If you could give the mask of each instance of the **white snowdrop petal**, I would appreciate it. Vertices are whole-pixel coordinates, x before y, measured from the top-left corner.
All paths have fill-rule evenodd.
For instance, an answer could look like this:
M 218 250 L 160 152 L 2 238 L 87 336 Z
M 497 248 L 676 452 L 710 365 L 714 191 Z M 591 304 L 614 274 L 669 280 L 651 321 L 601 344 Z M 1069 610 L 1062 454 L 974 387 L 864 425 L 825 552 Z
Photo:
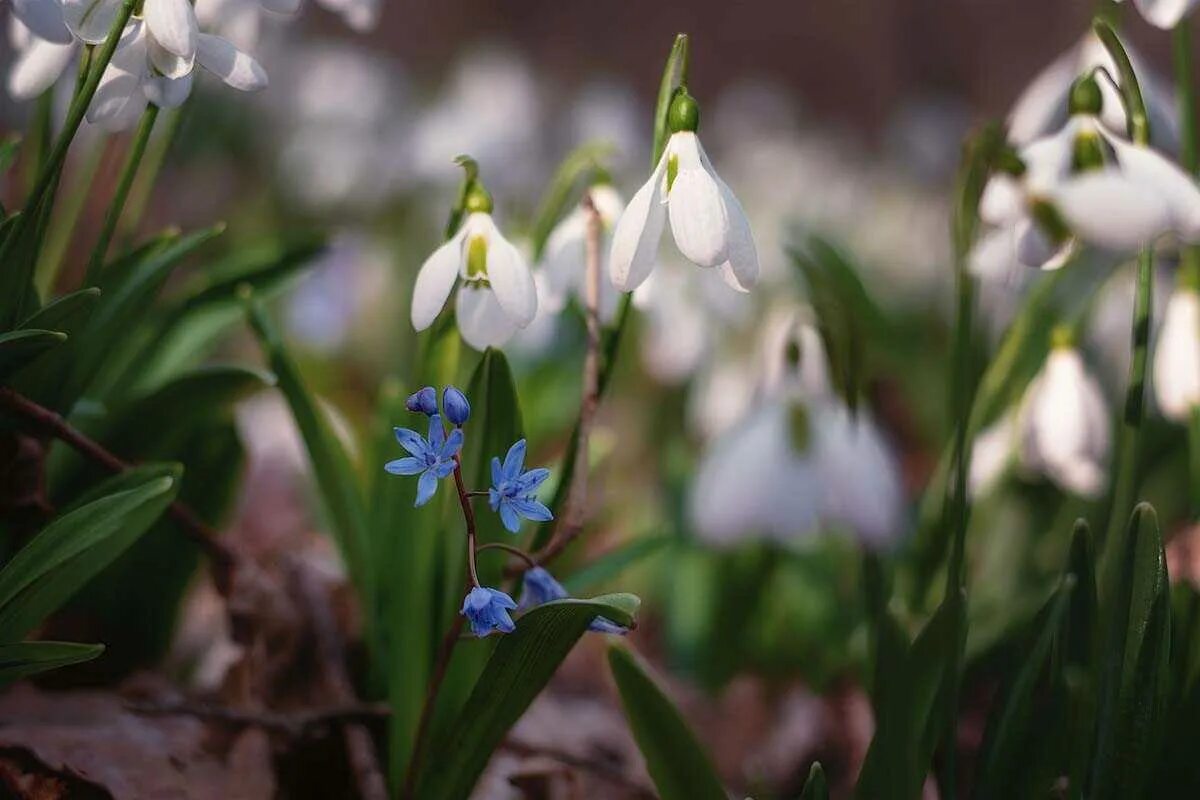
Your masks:
M 995 174 L 988 179 L 980 199 L 979 211 L 981 220 L 992 225 L 1004 225 L 1013 223 L 1025 213 L 1025 198 L 1019 183 L 1014 177 L 1006 174 Z
M 1008 140 L 1019 146 L 1029 143 L 1058 126 L 1067 111 L 1067 101 L 1072 83 L 1079 76 L 1079 59 L 1078 48 L 1072 48 L 1049 65 L 1031 82 L 1015 103 L 1008 117 Z
M 976 497 L 987 494 L 997 485 L 1012 459 L 1014 449 L 1015 425 L 1014 415 L 1008 413 L 998 421 L 977 435 L 971 449 L 971 460 L 968 472 L 968 489 L 971 496 Z
M 65 24 L 63 5 L 57 0 L 12 0 L 13 14 L 30 31 L 37 37 L 47 42 L 62 45 L 72 44 L 73 40 L 71 32 Z
M 611 227 L 621 215 L 625 207 L 624 202 L 619 192 L 610 184 L 602 184 L 590 187 L 589 192 L 592 202 L 600 216 L 603 223 L 606 227 Z
M 1112 136 L 1109 140 L 1114 149 L 1121 173 L 1160 197 L 1169 209 L 1174 230 L 1181 237 L 1190 241 L 1200 240 L 1200 190 L 1193 178 L 1164 156 L 1152 149 L 1127 143 Z
M 701 159 L 698 139 L 694 133 L 684 132 L 672 135 L 666 151 L 677 160 L 677 173 L 668 190 L 668 211 L 673 237 L 681 253 L 692 262 L 702 267 L 714 267 L 727 260 L 730 231 L 729 213 L 715 174 Z
M 1171 214 L 1167 203 L 1153 191 L 1114 170 L 1106 170 L 1086 174 L 1062 183 L 1051 194 L 1053 201 L 1072 231 L 1088 243 L 1114 251 L 1131 252 L 1152 241 L 1171 227 Z
M 254 58 L 239 50 L 231 43 L 215 35 L 202 33 L 198 35 L 196 57 L 201 66 L 218 76 L 229 86 L 244 91 L 257 91 L 267 86 L 268 80 L 266 73 Z
M 729 217 L 729 233 L 726 259 L 719 266 L 722 279 L 732 288 L 740 292 L 748 292 L 758 281 L 760 269 L 757 251 L 748 219 L 740 203 L 729 187 L 717 176 L 716 180 Z
M 198 27 L 195 13 L 191 4 L 186 0 L 145 0 L 143 8 L 143 19 L 156 43 L 164 50 L 180 58 L 190 60 L 194 57 L 197 45 Z
M 76 37 L 89 44 L 98 44 L 104 41 L 122 6 L 122 0 L 62 0 L 62 11 L 65 24 Z
M 170 79 L 179 79 L 190 74 L 193 70 L 194 62 L 194 57 L 185 57 L 177 55 L 163 48 L 154 37 L 147 37 L 147 50 L 150 62 L 157 72 Z
M 663 178 L 666 166 L 665 153 L 653 174 L 632 198 L 616 224 L 613 234 L 609 261 L 611 279 L 614 286 L 624 292 L 631 292 L 644 282 L 653 268 L 666 217 L 666 209 L 663 202 Z
M 498 301 L 493 291 L 479 284 L 466 283 L 460 287 L 456 300 L 456 320 L 459 331 L 464 341 L 474 349 L 482 351 L 489 347 L 500 347 L 510 340 L 518 330 Z
M 968 267 L 973 275 L 985 281 L 1010 286 L 1017 283 L 1024 265 L 1017 259 L 1017 229 L 1012 225 L 988 232 L 975 243 L 968 257 Z
M 110 63 L 103 74 L 87 113 L 88 121 L 105 127 L 110 130 L 120 130 L 130 124 L 129 120 L 139 106 L 144 107 L 145 96 L 142 91 L 142 84 L 145 79 L 147 45 L 143 27 L 140 22 L 135 22 L 126 29 Z
M 462 232 L 436 249 L 421 266 L 414 285 L 411 309 L 411 320 L 415 330 L 420 331 L 429 327 L 440 313 L 459 275 L 462 258 Z
M 537 290 L 527 263 L 517 248 L 507 241 L 493 225 L 487 248 L 487 268 L 488 280 L 498 302 L 516 326 L 523 328 L 532 322 L 537 312 Z
M 1198 0 L 1134 0 L 1134 3 L 1144 18 L 1153 25 L 1161 29 L 1168 30 L 1174 28 L 1195 6 Z
M 542 269 L 547 281 L 547 289 L 559 296 L 564 296 L 571 290 L 581 286 L 585 267 L 585 237 L 587 221 L 586 214 L 579 208 L 569 214 L 554 228 L 547 240 L 542 259 Z
M 1180 422 L 1188 422 L 1193 409 L 1200 404 L 1200 295 L 1195 290 L 1179 289 L 1173 293 L 1167 305 L 1154 353 L 1154 387 L 1156 400 L 1160 410 L 1167 418 Z
M 7 88 L 10 95 L 16 100 L 27 100 L 38 96 L 54 84 L 70 64 L 76 49 L 74 44 L 57 44 L 39 39 L 35 39 L 20 54 L 10 71 L 7 80 Z
M 165 109 L 176 108 L 183 104 L 190 95 L 193 84 L 193 72 L 178 78 L 170 78 L 162 76 L 152 76 L 143 84 L 143 90 L 148 100 L 160 108 Z

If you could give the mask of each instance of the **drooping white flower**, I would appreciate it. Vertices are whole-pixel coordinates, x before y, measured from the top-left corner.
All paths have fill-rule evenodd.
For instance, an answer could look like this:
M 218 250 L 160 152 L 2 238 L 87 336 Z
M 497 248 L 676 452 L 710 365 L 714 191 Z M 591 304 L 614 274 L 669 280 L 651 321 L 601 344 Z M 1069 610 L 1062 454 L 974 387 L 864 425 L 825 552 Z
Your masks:
M 576 297 L 582 307 L 586 301 L 586 239 L 590 213 L 580 204 L 557 224 L 546 241 L 541 268 L 546 280 L 546 289 L 558 298 L 556 305 L 564 303 L 568 295 Z M 602 227 L 600 253 L 602 274 L 608 273 L 607 262 L 612 229 L 625 207 L 619 193 L 609 183 L 591 187 L 589 193 L 600 219 Z M 601 320 L 605 323 L 612 322 L 618 305 L 618 294 L 610 281 L 602 279 L 600 283 L 599 312 Z
M 1022 467 L 1043 474 L 1067 491 L 1087 497 L 1097 497 L 1105 490 L 1111 443 L 1111 416 L 1100 386 L 1088 371 L 1078 350 L 1061 341 L 1053 347 L 1041 371 L 1029 386 L 1019 413 L 1019 454 Z
M 1168 30 L 1173 28 L 1192 12 L 1200 0 L 1133 0 L 1133 4 L 1149 23 L 1161 29 Z
M 1098 68 L 1104 69 L 1115 80 L 1119 81 L 1119 73 L 1107 50 L 1094 33 L 1089 32 L 1075 45 L 1038 74 L 1016 101 L 1008 117 L 1008 140 L 1018 148 L 1059 130 L 1069 117 L 1069 99 L 1073 85 L 1080 76 L 1091 74 Z M 1149 70 L 1135 51 L 1129 49 L 1129 56 L 1140 81 L 1143 97 L 1147 105 L 1155 146 L 1172 151 L 1178 144 L 1178 113 L 1172 92 Z M 1117 90 L 1108 80 L 1099 83 L 1103 98 L 1103 107 L 1098 117 L 1109 131 L 1123 134 L 1127 129 L 1127 118 Z
M 174 80 L 190 73 L 197 56 L 199 30 L 195 12 L 189 0 L 144 0 L 139 18 L 144 22 L 145 50 L 150 66 L 161 75 Z M 123 5 L 123 0 L 63 0 L 63 12 L 67 27 L 82 41 L 89 44 L 100 44 L 105 40 Z
M 985 495 L 995 487 L 1013 461 L 1016 450 L 1016 414 L 1007 413 L 989 427 L 983 430 L 974 438 L 971 448 L 971 457 L 967 481 L 969 496 L 974 497 Z
M 51 87 L 61 77 L 73 60 L 78 50 L 78 44 L 71 36 L 61 18 L 61 8 L 56 0 L 46 4 L 58 9 L 58 23 L 62 32 L 66 32 L 66 44 L 53 39 L 44 38 L 36 34 L 15 14 L 10 16 L 8 34 L 9 41 L 17 57 L 8 74 L 6 85 L 9 95 L 16 101 L 28 100 L 38 96 Z
M 1194 286 L 1179 286 L 1168 301 L 1154 356 L 1154 388 L 1158 406 L 1165 416 L 1176 421 L 1187 422 L 1200 403 L 1200 294 Z
M 440 313 L 456 283 L 459 287 L 456 300 L 456 321 L 464 341 L 479 350 L 502 345 L 512 337 L 518 328 L 524 328 L 532 322 L 537 313 L 538 299 L 534 280 L 524 257 L 500 232 L 488 211 L 477 210 L 470 213 L 455 235 L 432 254 L 421 267 L 414 286 L 411 313 L 412 323 L 417 332 L 428 328 Z
M 621 291 L 633 291 L 648 277 L 655 264 L 659 241 L 668 218 L 674 240 L 679 250 L 688 260 L 701 267 L 716 267 L 727 284 L 738 291 L 747 292 L 758 281 L 759 261 L 749 223 L 740 203 L 714 170 L 695 132 L 698 124 L 698 110 L 690 97 L 684 92 L 676 96 L 671 108 L 672 133 L 650 178 L 633 197 L 618 222 L 613 237 L 610 261 L 612 282 Z
M 66 27 L 64 20 L 62 0 L 12 0 L 12 13 L 33 36 L 48 42 L 61 45 L 71 44 L 74 40 L 71 31 Z

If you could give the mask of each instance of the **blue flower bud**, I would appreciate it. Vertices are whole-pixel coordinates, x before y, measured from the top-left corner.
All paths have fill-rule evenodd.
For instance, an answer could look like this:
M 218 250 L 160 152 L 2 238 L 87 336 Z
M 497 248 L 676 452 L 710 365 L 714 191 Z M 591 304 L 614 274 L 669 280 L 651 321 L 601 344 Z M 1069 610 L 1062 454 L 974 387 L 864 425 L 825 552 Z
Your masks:
M 531 568 L 524 573 L 523 590 L 519 607 L 523 611 L 548 602 L 563 599 L 569 596 L 565 588 L 546 570 L 540 566 Z
M 506 594 L 498 590 L 487 587 L 475 587 L 465 597 L 460 613 L 468 619 L 473 633 L 482 639 L 493 631 L 509 634 L 515 630 L 515 624 L 509 613 L 517 608 L 516 603 Z
M 411 412 L 424 414 L 430 416 L 438 413 L 436 391 L 432 386 L 428 386 L 409 396 L 406 401 L 406 408 Z
M 444 412 L 451 423 L 460 427 L 468 421 L 471 411 L 470 405 L 464 393 L 452 386 L 447 386 L 444 390 L 442 399 Z

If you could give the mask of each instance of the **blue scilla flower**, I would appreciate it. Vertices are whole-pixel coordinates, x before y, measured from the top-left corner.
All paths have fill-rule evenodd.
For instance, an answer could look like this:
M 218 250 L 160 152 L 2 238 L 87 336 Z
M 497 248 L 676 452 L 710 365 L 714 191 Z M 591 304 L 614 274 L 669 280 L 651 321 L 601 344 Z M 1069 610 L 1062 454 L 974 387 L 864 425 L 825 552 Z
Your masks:
M 415 506 L 422 506 L 432 498 L 436 491 L 439 480 L 453 473 L 456 465 L 455 457 L 463 445 L 463 434 L 460 428 L 453 429 L 448 438 L 445 434 L 440 415 L 432 414 L 429 421 L 429 433 L 427 438 L 412 430 L 404 428 L 394 428 L 397 441 L 412 455 L 386 463 L 385 468 L 389 473 L 399 475 L 420 475 L 417 491 Z
M 432 416 L 438 413 L 436 390 L 431 386 L 427 386 L 407 397 L 406 406 L 407 410 L 416 413 L 422 413 L 428 416 Z
M 461 426 L 467 422 L 470 416 L 471 410 L 470 404 L 462 391 L 451 385 L 444 388 L 442 400 L 444 412 L 448 420 L 456 426 Z
M 565 588 L 543 567 L 532 567 L 524 573 L 523 588 L 519 608 L 522 612 L 545 603 L 566 598 L 570 596 Z M 603 617 L 596 617 L 589 626 L 589 630 L 603 633 L 625 635 L 629 630 Z
M 510 596 L 498 590 L 486 587 L 475 587 L 465 597 L 461 611 L 470 623 L 472 631 L 477 637 L 485 637 L 495 629 L 503 633 L 511 633 L 516 627 L 509 613 L 518 607 Z
M 534 494 L 536 490 L 549 476 L 549 471 L 543 467 L 523 472 L 526 449 L 526 441 L 522 438 L 509 449 L 502 464 L 498 458 L 493 457 L 491 465 L 492 486 L 489 490 L 489 503 L 492 510 L 498 512 L 505 529 L 516 534 L 520 527 L 520 518 L 536 521 L 547 521 L 553 519 L 553 515 L 545 505 L 537 500 Z

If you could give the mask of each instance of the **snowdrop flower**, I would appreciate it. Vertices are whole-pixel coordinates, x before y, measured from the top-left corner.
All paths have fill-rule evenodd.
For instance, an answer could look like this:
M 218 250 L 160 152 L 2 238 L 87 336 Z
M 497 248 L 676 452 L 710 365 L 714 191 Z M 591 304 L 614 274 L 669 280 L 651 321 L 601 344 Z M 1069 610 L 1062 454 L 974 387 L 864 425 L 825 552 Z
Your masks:
M 569 597 L 567 590 L 543 567 L 537 566 L 527 570 L 523 577 L 523 588 L 518 610 L 526 611 L 539 605 Z M 628 629 L 602 617 L 597 617 L 589 624 L 589 630 L 597 632 L 621 635 L 628 633 Z
M 341 17 L 346 24 L 359 33 L 370 31 L 377 26 L 380 13 L 380 0 L 317 0 L 318 4 Z M 271 0 L 271 2 L 286 2 L 286 0 Z M 269 0 L 263 0 L 265 6 Z M 292 0 L 298 5 L 299 0 Z
M 456 302 L 456 321 L 463 339 L 471 346 L 479 350 L 502 345 L 520 328 L 528 326 L 536 316 L 538 304 L 537 290 L 531 273 L 523 256 L 499 231 L 492 219 L 492 200 L 477 181 L 468 194 L 466 209 L 468 216 L 455 235 L 431 254 L 420 268 L 413 291 L 411 321 L 417 332 L 428 328 L 442 310 L 453 288 L 459 284 Z
M 146 54 L 153 68 L 168 78 L 179 78 L 189 73 L 197 56 L 199 33 L 195 11 L 188 0 L 144 0 L 140 15 L 146 29 Z M 79 39 L 88 44 L 100 44 L 105 40 L 123 5 L 123 0 L 62 0 L 64 17 L 67 26 Z
M 1036 76 L 1015 103 L 1008 117 L 1008 139 L 1019 148 L 1060 129 L 1069 117 L 1069 99 L 1075 81 L 1082 75 L 1090 75 L 1099 67 L 1119 81 L 1119 73 L 1107 50 L 1094 33 L 1090 33 Z M 1172 151 L 1178 143 L 1178 116 L 1172 92 L 1146 68 L 1143 60 L 1134 51 L 1128 51 L 1135 71 L 1139 75 L 1143 96 L 1146 102 L 1155 144 Z M 1127 116 L 1116 87 L 1106 80 L 1099 85 L 1103 96 L 1103 106 L 1099 118 L 1108 130 L 1122 134 L 1127 130 Z
M 517 604 L 506 594 L 498 590 L 487 587 L 476 586 L 465 597 L 460 613 L 468 619 L 474 635 L 481 638 L 485 637 L 493 631 L 509 634 L 515 630 L 515 624 L 508 612 L 517 609 Z
M 1190 286 L 1184 281 L 1172 294 L 1167 305 L 1154 356 L 1154 387 L 1158 406 L 1167 418 L 1186 423 L 1200 403 L 1200 293 L 1193 278 Z
M 681 88 L 672 102 L 668 116 L 671 133 L 658 164 L 649 179 L 636 193 L 618 222 L 613 237 L 610 259 L 610 272 L 614 286 L 623 291 L 633 291 L 648 277 L 655 264 L 658 246 L 665 223 L 669 218 L 673 238 L 680 252 L 698 266 L 717 269 L 726 283 L 737 291 L 746 292 L 757 282 L 759 271 L 758 257 L 749 223 L 740 203 L 714 170 L 698 139 L 699 109 L 694 99 Z
M 548 288 L 558 299 L 555 305 L 562 305 L 568 295 L 574 295 L 582 306 L 586 304 L 586 237 L 591 213 L 581 203 L 556 225 L 547 240 L 542 265 Z M 607 256 L 612 229 L 625 207 L 619 193 L 609 184 L 597 184 L 588 189 L 591 201 L 599 215 L 602 227 L 601 244 L 601 270 L 607 272 Z M 611 282 L 602 280 L 600 284 L 599 311 L 601 321 L 607 324 L 615 317 L 618 305 L 618 295 Z
M 37 34 L 23 21 L 22 15 L 14 13 L 9 19 L 9 41 L 17 57 L 7 76 L 7 91 L 14 100 L 21 101 L 28 100 L 38 96 L 55 84 L 72 62 L 78 50 L 78 45 L 63 22 L 61 8 L 57 1 L 34 4 L 57 14 L 57 33 L 50 25 L 54 20 L 39 20 L 43 30 L 48 29 L 57 38 L 47 38 Z M 15 12 L 22 4 L 13 4 Z
M 1017 429 L 1015 415 L 1010 413 L 1003 416 L 994 424 L 980 432 L 974 439 L 971 449 L 971 461 L 969 466 L 967 482 L 969 495 L 973 498 L 987 494 L 997 485 L 1012 461 L 1015 450 Z
M 535 491 L 550 475 L 549 469 L 541 468 L 525 471 L 524 464 L 527 442 L 522 438 L 510 448 L 502 464 L 499 458 L 493 457 L 491 463 L 492 486 L 488 490 L 489 504 L 492 510 L 498 513 L 505 528 L 513 534 L 520 532 L 521 518 L 541 522 L 553 519 L 553 515 L 545 505 L 536 499 Z
M 1172 29 L 1190 14 L 1200 0 L 1133 0 L 1133 4 L 1147 21 L 1156 27 L 1166 30 Z
M 1019 426 L 1020 462 L 1024 468 L 1040 472 L 1069 492 L 1092 498 L 1100 496 L 1105 487 L 1110 448 L 1111 422 L 1109 410 L 1098 383 L 1088 372 L 1079 352 L 1072 344 L 1069 335 L 1060 331 L 1045 364 L 1028 389 L 1020 411 Z
M 63 5 L 62 0 L 12 0 L 12 14 L 33 36 L 45 41 L 60 45 L 71 44 L 73 40 L 71 32 L 64 24 Z
M 429 432 L 427 438 L 410 429 L 398 427 L 394 429 L 397 440 L 410 456 L 385 463 L 385 470 L 391 474 L 405 476 L 420 475 L 414 506 L 423 506 L 435 495 L 439 480 L 451 475 L 457 466 L 457 455 L 463 444 L 464 436 L 460 428 L 455 427 L 447 438 L 439 415 L 433 413 L 429 418 Z

